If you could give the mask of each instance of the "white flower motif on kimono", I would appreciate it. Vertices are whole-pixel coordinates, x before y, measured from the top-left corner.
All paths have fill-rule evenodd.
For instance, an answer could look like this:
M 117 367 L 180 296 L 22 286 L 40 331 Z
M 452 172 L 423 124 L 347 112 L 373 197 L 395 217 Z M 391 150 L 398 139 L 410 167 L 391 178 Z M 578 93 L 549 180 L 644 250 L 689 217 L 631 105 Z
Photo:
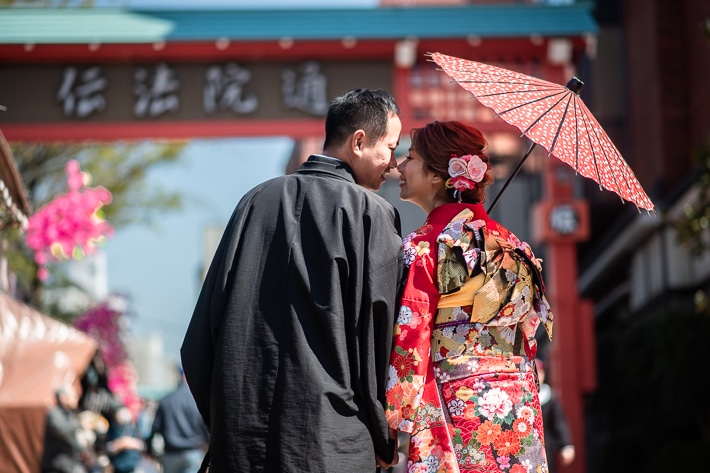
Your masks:
M 531 289 L 529 285 L 526 285 L 522 291 L 521 291 L 519 299 L 530 300 L 531 300 L 533 295 Z
M 412 232 L 403 238 L 403 245 L 407 245 L 410 244 L 411 240 L 415 238 L 418 234 L 417 232 Z
M 473 384 L 472 389 L 475 391 L 482 391 L 484 388 L 485 390 L 485 382 L 479 379 L 475 379 Z
M 498 388 L 493 388 L 484 394 L 479 400 L 480 412 L 490 420 L 497 416 L 499 418 L 505 418 L 511 410 L 513 406 L 511 401 L 507 393 Z
M 519 300 L 515 303 L 514 310 L 514 318 L 519 319 L 526 315 L 531 310 L 531 306 L 529 302 L 528 303 L 525 297 Z M 529 288 L 525 288 L 525 290 L 529 291 Z
M 417 255 L 417 250 L 414 246 L 410 245 L 403 245 L 403 260 L 406 267 L 410 267 L 415 260 Z
M 469 250 L 462 253 L 465 262 L 469 270 L 472 271 L 479 262 L 480 250 L 473 248 Z
M 450 380 L 450 374 L 448 371 L 440 369 L 441 368 L 437 367 L 435 369 L 435 375 L 440 382 L 446 382 Z
M 534 414 L 533 409 L 528 406 L 523 406 L 518 409 L 517 413 L 517 417 L 527 420 L 529 422 L 533 420 Z
M 467 227 L 475 231 L 479 231 L 482 228 L 486 226 L 486 222 L 482 219 L 478 219 L 471 222 L 467 224 Z
M 528 472 L 532 472 L 536 470 L 535 469 L 532 464 L 532 462 L 528 459 L 526 459 L 521 462 L 522 466 L 524 466 Z
M 425 463 L 429 465 L 428 471 L 432 472 L 432 473 L 436 472 L 438 468 L 440 463 L 439 459 L 435 456 L 431 455 L 426 458 Z
M 473 353 L 477 355 L 482 355 L 486 353 L 486 349 L 482 344 L 478 343 L 476 343 L 473 348 Z
M 477 371 L 479 367 L 479 362 L 472 358 L 471 360 L 467 362 L 466 367 L 467 371 L 473 373 Z
M 549 319 L 550 313 L 550 308 L 548 304 L 538 303 L 536 300 L 535 309 L 541 320 L 546 321 Z
M 455 329 L 453 326 L 449 326 L 442 329 L 442 336 L 449 339 L 453 339 L 455 335 Z
M 485 456 L 483 452 L 479 450 L 475 450 L 472 456 L 473 461 L 477 463 L 482 462 L 485 458 Z
M 386 391 L 389 391 L 394 385 L 398 383 L 399 379 L 397 373 L 396 368 L 390 364 L 388 368 L 388 376 L 386 386 Z
M 450 411 L 452 415 L 462 415 L 464 411 L 465 406 L 465 402 L 463 400 L 456 398 L 457 399 L 452 399 L 448 404 L 449 411 Z
M 405 325 L 408 324 L 412 317 L 412 309 L 404 305 L 403 304 L 400 308 L 398 315 L 397 322 L 397 323 L 401 325 Z
M 499 327 L 499 332 L 501 336 L 505 342 L 511 344 L 515 341 L 516 326 L 514 325 L 509 326 Z
M 430 467 L 428 464 L 424 463 L 417 463 L 410 466 L 412 467 L 408 469 L 408 473 L 427 473 L 430 471 Z
M 398 427 L 400 428 L 398 429 L 404 432 L 411 432 L 413 429 L 414 424 L 412 420 L 405 419 L 400 422 Z
M 452 235 L 456 235 L 454 239 L 458 239 L 461 235 L 463 233 L 465 221 L 464 219 L 459 219 L 452 223 L 451 227 L 452 231 L 451 230 Z
M 470 313 L 464 310 L 463 307 L 455 307 L 452 311 L 452 319 L 456 321 L 462 320 L 466 320 L 470 319 Z
M 504 274 L 509 286 L 511 286 L 515 284 L 518 278 L 518 276 L 516 272 L 505 269 L 505 273 Z

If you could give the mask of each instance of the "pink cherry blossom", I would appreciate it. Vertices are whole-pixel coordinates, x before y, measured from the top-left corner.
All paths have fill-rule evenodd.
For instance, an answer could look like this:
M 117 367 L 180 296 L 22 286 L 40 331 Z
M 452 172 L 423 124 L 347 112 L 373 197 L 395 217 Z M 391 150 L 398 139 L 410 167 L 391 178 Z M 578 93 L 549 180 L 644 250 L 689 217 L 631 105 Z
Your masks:
M 80 169 L 79 162 L 72 160 L 66 164 L 68 192 L 60 195 L 41 208 L 30 217 L 26 234 L 26 243 L 35 253 L 34 259 L 38 266 L 38 278 L 45 281 L 50 273 L 45 269 L 48 262 L 79 258 L 93 254 L 100 243 L 113 234 L 113 229 L 100 215 L 101 208 L 112 201 L 111 193 L 103 187 L 86 187 L 91 177 Z
M 138 376 L 128 356 L 123 337 L 123 319 L 127 316 L 124 312 L 115 308 L 107 301 L 88 310 L 75 319 L 73 323 L 76 328 L 90 336 L 98 342 L 99 352 L 107 367 L 108 380 L 109 388 L 135 416 L 140 409 L 141 401 L 137 391 Z

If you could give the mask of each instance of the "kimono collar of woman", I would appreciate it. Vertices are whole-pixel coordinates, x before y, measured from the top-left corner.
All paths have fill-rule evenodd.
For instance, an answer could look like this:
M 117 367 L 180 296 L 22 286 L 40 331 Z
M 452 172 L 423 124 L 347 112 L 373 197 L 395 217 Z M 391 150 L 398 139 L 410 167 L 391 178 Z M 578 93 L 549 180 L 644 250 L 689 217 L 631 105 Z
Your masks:
M 428 224 L 448 224 L 452 218 L 465 208 L 471 209 L 476 219 L 480 219 L 489 221 L 490 219 L 482 204 L 460 203 L 453 202 L 441 205 L 432 210 L 427 217 L 426 222 Z

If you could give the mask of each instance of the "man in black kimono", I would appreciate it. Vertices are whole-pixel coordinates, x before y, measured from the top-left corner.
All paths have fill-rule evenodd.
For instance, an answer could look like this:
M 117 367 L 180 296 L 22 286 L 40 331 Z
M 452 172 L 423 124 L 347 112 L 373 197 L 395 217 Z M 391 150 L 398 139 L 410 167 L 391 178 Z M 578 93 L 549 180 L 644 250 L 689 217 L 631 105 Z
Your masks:
M 385 174 L 396 166 L 395 153 L 402 127 L 397 105 L 387 92 L 360 88 L 333 100 L 326 117 L 323 155 L 312 155 L 294 174 L 273 179 L 256 186 L 241 199 L 230 220 L 208 272 L 181 349 L 181 358 L 187 381 L 210 432 L 210 473 L 234 472 L 357 473 L 376 470 L 376 461 L 386 465 L 396 461 L 396 444 L 384 418 L 384 392 L 402 264 L 399 216 L 393 206 L 373 192 L 385 182 Z

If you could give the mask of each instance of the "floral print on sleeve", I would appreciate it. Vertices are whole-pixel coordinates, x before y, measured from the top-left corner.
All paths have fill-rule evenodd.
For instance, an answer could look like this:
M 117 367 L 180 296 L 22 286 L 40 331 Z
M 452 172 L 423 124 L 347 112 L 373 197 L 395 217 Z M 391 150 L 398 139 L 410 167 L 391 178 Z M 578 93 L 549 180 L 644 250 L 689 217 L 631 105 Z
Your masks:
M 403 239 L 403 248 L 408 274 L 394 331 L 395 342 L 390 362 L 387 386 L 387 414 L 389 425 L 398 430 L 410 433 L 414 430 L 417 419 L 421 422 L 420 409 L 421 398 L 430 358 L 431 328 L 438 298 L 436 293 L 431 292 L 432 281 L 431 274 L 434 262 L 431 256 L 430 243 L 424 238 L 432 228 L 425 226 Z
M 404 239 L 403 246 L 408 274 L 401 301 L 401 306 L 394 330 L 394 344 L 386 388 L 386 415 L 391 428 L 412 434 L 410 445 L 410 458 L 417 459 L 408 472 L 456 472 L 456 459 L 452 449 L 445 417 L 436 382 L 436 377 L 431 359 L 431 336 L 439 295 L 433 279 L 435 261 L 431 254 L 436 235 L 432 233 L 432 227 L 426 225 Z

